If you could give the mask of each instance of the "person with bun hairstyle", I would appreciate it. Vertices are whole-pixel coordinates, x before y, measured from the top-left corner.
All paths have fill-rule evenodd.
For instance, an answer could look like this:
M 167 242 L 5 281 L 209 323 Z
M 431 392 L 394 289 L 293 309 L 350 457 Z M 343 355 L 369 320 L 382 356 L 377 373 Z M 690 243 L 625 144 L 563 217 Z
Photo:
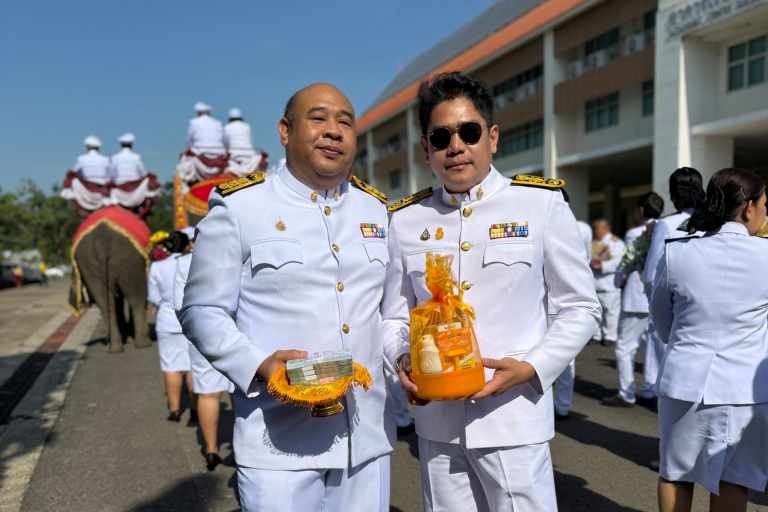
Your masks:
M 168 421 L 180 422 L 180 400 L 185 372 L 187 386 L 193 406 L 191 414 L 193 422 L 197 419 L 196 408 L 196 396 L 192 393 L 193 385 L 188 341 L 182 332 L 181 326 L 176 316 L 173 303 L 174 279 L 177 257 L 190 251 L 190 243 L 187 234 L 175 230 L 162 243 L 164 248 L 171 256 L 154 262 L 150 266 L 148 289 L 148 300 L 157 310 L 156 330 L 161 369 L 165 375 L 165 383 L 169 412 Z
M 660 452 L 659 507 L 661 512 L 691 510 L 694 482 L 711 492 L 710 511 L 747 511 L 747 488 L 764 491 L 768 477 L 768 281 L 756 277 L 768 247 L 765 241 L 756 236 L 766 217 L 765 185 L 759 177 L 745 169 L 727 168 L 716 172 L 708 184 L 706 198 L 698 203 L 683 228 L 689 234 L 704 232 L 702 236 L 669 240 L 658 265 L 651 300 L 652 320 L 666 348 L 660 367 L 656 390 L 659 397 Z
M 674 206 L 677 213 L 659 219 L 650 231 L 651 235 L 651 244 L 649 248 L 644 269 L 642 273 L 642 279 L 646 296 L 650 298 L 655 276 L 656 268 L 663 254 L 665 243 L 667 239 L 685 236 L 687 232 L 679 228 L 691 215 L 696 204 L 704 199 L 703 178 L 697 170 L 689 167 L 683 167 L 674 171 L 669 179 L 669 189 L 670 199 Z M 655 385 L 657 377 L 659 365 L 664 352 L 664 345 L 658 335 L 650 317 L 649 319 L 644 356 L 643 379 L 645 389 L 651 388 Z M 653 405 L 649 399 L 646 403 Z

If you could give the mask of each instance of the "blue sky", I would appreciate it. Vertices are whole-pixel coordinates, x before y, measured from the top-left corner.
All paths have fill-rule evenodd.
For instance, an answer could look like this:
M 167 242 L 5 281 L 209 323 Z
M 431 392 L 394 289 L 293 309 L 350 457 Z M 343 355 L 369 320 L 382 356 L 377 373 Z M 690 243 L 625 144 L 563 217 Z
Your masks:
M 285 0 L 268 2 L 231 0 L 220 2 L 135 0 L 131 2 L 4 0 L 0 7 L 0 189 L 15 190 L 23 176 L 31 178 L 48 191 L 54 182 L 60 182 L 84 149 L 83 138 L 92 133 L 103 140 L 102 153 L 110 155 L 118 151 L 117 137 L 128 130 L 138 137 L 134 148 L 143 156 L 146 167 L 163 181 L 171 179 L 179 153 L 183 151 L 188 119 L 194 116 L 193 104 L 201 100 L 213 106 L 213 116 L 224 121 L 229 107 L 240 107 L 253 128 L 255 145 L 265 148 L 274 163 L 282 154 L 276 127 L 288 96 L 305 85 L 321 81 L 331 82 L 346 93 L 360 116 L 396 74 L 399 59 L 403 66 L 494 4 L 495 0 L 445 0 L 441 2 L 396 0 L 336 0 L 332 2 Z

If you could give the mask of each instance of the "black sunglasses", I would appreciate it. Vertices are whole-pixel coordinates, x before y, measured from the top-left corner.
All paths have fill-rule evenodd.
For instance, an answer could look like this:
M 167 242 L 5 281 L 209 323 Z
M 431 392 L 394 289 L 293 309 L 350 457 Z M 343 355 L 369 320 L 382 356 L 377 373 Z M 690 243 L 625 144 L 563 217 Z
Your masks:
M 458 133 L 460 138 L 465 144 L 472 145 L 477 144 L 482 135 L 483 129 L 488 128 L 475 121 L 471 121 L 462 124 L 458 129 L 454 130 L 444 127 L 437 128 L 429 134 L 428 139 L 435 150 L 445 150 L 450 144 L 453 133 Z

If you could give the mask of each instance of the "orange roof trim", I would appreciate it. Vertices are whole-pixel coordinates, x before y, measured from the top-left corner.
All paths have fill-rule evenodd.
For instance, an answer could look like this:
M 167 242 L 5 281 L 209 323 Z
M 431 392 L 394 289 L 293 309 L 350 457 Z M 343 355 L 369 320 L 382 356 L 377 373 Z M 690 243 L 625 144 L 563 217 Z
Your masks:
M 358 132 L 366 128 L 382 118 L 402 107 L 416 98 L 419 84 L 423 79 L 438 73 L 466 69 L 474 65 L 507 46 L 540 28 L 589 0 L 551 0 L 540 5 L 436 69 L 430 71 L 419 80 L 407 86 L 397 93 L 365 113 L 356 123 Z

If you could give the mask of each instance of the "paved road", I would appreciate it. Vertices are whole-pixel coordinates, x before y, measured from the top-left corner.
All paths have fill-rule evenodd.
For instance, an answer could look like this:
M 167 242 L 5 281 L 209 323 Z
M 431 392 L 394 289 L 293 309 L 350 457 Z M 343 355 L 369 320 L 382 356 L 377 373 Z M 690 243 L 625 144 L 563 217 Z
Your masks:
M 166 422 L 165 398 L 156 348 L 138 350 L 130 345 L 124 354 L 109 355 L 104 352 L 103 328 L 97 323 L 65 398 L 61 411 L 44 443 L 20 509 L 26 511 L 50 510 L 65 511 L 152 511 L 156 510 L 217 511 L 237 510 L 233 460 L 231 454 L 231 412 L 226 401 L 222 401 L 221 444 L 225 463 L 212 473 L 204 470 L 199 429 L 186 423 L 186 413 L 181 424 Z M 560 511 L 655 511 L 656 474 L 648 468 L 648 462 L 657 456 L 658 436 L 655 413 L 644 408 L 616 409 L 599 406 L 599 399 L 614 393 L 615 379 L 613 349 L 598 346 L 586 348 L 577 360 L 577 382 L 571 419 L 556 424 L 557 434 L 551 443 Z M 421 510 L 421 502 L 416 439 L 414 435 L 400 439 L 393 457 L 391 509 L 406 512 Z M 768 494 L 752 493 L 749 511 L 768 511 Z M 9 461 L 0 475 L 0 479 L 13 477 L 16 461 Z M 706 510 L 706 494 L 698 489 L 695 510 Z M 2 304 L 10 292 L 0 292 L 0 323 L 8 320 Z M 5 438 L 0 434 L 0 454 Z

